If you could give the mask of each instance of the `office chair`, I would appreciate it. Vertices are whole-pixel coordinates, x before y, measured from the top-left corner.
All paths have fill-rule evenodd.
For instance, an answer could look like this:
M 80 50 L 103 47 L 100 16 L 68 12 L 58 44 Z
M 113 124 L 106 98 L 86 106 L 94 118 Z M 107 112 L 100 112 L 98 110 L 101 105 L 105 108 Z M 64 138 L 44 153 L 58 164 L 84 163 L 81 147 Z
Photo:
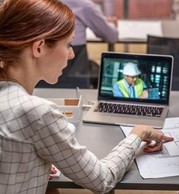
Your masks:
M 172 55 L 174 58 L 173 77 L 172 84 L 172 90 L 179 90 L 179 38 L 164 37 L 160 37 L 149 35 L 148 34 L 147 41 L 147 53 L 152 54 L 157 54 Z

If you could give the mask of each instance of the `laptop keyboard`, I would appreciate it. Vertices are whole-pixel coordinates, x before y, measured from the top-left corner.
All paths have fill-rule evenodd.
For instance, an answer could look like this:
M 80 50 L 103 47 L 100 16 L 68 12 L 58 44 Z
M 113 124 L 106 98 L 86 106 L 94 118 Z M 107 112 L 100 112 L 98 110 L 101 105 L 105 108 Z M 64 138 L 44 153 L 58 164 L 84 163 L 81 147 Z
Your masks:
M 112 103 L 100 102 L 98 106 L 95 110 L 96 112 L 100 112 L 113 113 L 120 114 L 137 115 L 144 116 L 159 117 L 161 116 L 163 109 L 163 107 L 154 107 L 148 106 L 134 105 L 118 104 Z

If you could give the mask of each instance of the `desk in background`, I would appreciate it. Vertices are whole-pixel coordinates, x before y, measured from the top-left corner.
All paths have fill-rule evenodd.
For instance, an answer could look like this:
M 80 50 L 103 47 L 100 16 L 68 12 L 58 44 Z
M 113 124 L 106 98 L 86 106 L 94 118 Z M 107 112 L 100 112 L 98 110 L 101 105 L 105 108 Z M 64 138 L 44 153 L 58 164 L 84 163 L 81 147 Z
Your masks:
M 118 42 L 116 43 L 121 43 L 126 45 L 125 49 L 126 53 L 128 50 L 127 45 L 130 44 L 146 44 L 147 42 L 147 34 L 151 35 L 169 37 L 179 37 L 179 21 L 175 20 L 157 20 L 153 21 L 147 20 L 119 20 L 118 25 L 118 29 L 119 33 Z M 106 43 L 106 42 L 95 36 L 95 34 L 89 29 L 87 29 L 87 41 L 90 43 Z M 108 50 L 111 51 L 115 51 L 115 44 L 112 44 L 108 43 Z
M 95 124 L 89 124 L 80 122 L 78 127 L 76 130 L 76 137 L 80 144 L 84 145 L 91 151 L 100 159 L 107 155 L 111 150 L 114 147 L 125 137 L 119 126 L 115 126 Z M 179 176 L 175 177 L 160 178 L 154 179 L 143 179 L 140 175 L 137 167 L 134 162 L 130 169 L 126 174 L 121 182 L 118 183 L 115 187 L 115 189 L 140 190 L 164 190 L 179 191 Z M 64 97 L 76 98 L 79 94 L 78 90 L 72 89 L 52 89 L 54 88 L 44 89 L 40 88 L 35 90 L 34 94 L 41 97 L 50 98 L 66 98 Z M 69 179 L 62 175 L 60 178 L 55 178 L 50 181 L 48 187 L 51 188 L 82 188 L 75 184 Z M 175 117 L 179 116 L 179 104 L 176 104 L 177 100 L 179 97 L 179 92 L 172 91 L 171 96 L 171 103 L 168 117 Z M 85 104 L 89 101 L 93 101 L 97 99 L 97 90 L 85 90 L 84 88 L 81 92 Z M 114 193 L 114 190 L 109 193 Z

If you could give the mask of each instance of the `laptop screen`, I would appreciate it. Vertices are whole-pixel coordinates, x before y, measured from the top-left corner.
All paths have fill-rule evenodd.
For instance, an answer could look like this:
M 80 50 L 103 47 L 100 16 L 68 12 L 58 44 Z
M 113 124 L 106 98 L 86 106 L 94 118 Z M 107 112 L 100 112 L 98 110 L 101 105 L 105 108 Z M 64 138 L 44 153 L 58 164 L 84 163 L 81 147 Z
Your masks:
M 173 57 L 168 55 L 162 55 L 140 54 L 123 53 L 111 52 L 104 52 L 102 54 L 100 72 L 98 98 L 100 100 L 115 100 L 143 102 L 147 102 L 163 104 L 169 104 L 169 99 L 171 87 L 171 82 L 173 63 Z

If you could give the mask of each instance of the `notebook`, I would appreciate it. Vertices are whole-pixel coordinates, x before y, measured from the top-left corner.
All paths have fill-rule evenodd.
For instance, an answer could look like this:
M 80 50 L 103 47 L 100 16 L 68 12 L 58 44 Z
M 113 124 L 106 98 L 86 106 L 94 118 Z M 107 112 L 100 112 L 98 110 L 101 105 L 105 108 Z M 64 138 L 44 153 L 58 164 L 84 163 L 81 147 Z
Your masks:
M 169 55 L 163 55 L 126 53 L 108 52 L 102 52 L 98 88 L 98 100 L 83 117 L 83 122 L 92 123 L 106 124 L 130 126 L 141 125 L 148 125 L 157 128 L 162 128 L 168 113 L 172 80 L 173 61 L 173 57 Z

